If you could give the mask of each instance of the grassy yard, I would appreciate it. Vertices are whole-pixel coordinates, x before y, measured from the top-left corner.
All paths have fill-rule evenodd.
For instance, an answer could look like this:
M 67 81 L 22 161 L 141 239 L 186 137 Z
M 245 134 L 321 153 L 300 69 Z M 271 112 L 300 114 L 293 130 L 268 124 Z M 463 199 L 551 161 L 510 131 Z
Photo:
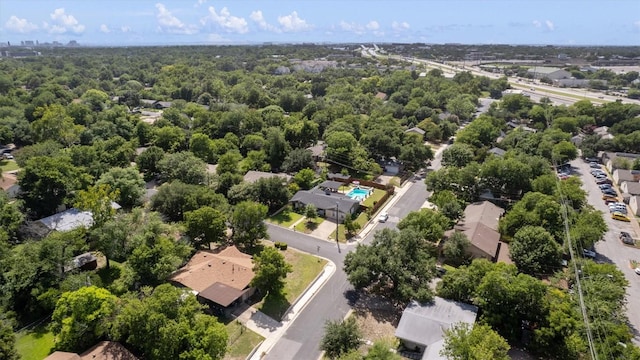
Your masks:
M 295 230 L 299 232 L 302 232 L 308 234 L 310 233 L 318 227 L 325 219 L 321 217 L 317 217 L 312 220 L 314 221 L 308 222 L 306 219 L 295 226 Z
M 18 165 L 15 161 L 11 160 L 0 160 L 0 166 L 1 172 L 4 172 L 16 170 L 20 169 Z
M 298 220 L 302 218 L 302 215 L 296 213 L 292 211 L 284 210 L 266 220 L 270 222 L 280 226 L 286 227 L 290 226 Z
M 327 263 L 326 260 L 320 259 L 314 256 L 296 251 L 296 250 L 289 249 L 284 252 L 285 260 L 293 266 L 293 272 L 288 275 L 286 279 L 284 291 L 284 296 L 272 295 L 267 296 L 254 306 L 261 311 L 271 317 L 279 321 L 289 307 L 303 292 L 318 275 Z
M 363 229 L 366 224 L 367 224 L 368 220 L 366 213 L 362 212 L 358 216 L 355 221 L 356 223 L 360 224 L 360 229 L 358 232 Z M 339 234 L 340 234 L 339 241 L 339 242 L 346 243 L 347 238 L 346 240 L 345 228 L 343 224 L 340 224 L 338 228 Z M 328 237 L 331 239 L 335 239 L 336 237 L 336 231 L 334 230 L 332 234 Z
M 363 205 L 370 208 L 373 207 L 374 202 L 378 202 L 384 196 L 386 192 L 383 190 L 374 188 L 372 194 L 364 200 Z
M 228 333 L 227 353 L 225 355 L 224 360 L 244 360 L 249 354 L 264 338 L 258 334 L 248 329 L 237 321 L 232 321 L 225 325 Z
M 40 326 L 31 331 L 25 331 L 17 334 L 16 348 L 22 360 L 41 360 L 48 356 L 54 345 L 54 335 L 46 329 L 46 326 Z

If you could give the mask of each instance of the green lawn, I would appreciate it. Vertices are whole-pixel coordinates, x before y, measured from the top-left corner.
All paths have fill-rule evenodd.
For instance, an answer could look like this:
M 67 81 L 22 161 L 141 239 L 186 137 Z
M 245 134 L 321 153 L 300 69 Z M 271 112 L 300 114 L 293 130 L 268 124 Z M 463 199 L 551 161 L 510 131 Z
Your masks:
M 31 331 L 25 331 L 17 334 L 16 348 L 22 360 L 41 360 L 48 356 L 52 350 L 54 345 L 54 335 L 46 329 L 46 326 L 40 326 Z
M 261 302 L 253 305 L 258 309 L 269 316 L 279 321 L 290 306 L 303 292 L 318 275 L 327 263 L 327 261 L 308 254 L 302 253 L 288 248 L 288 250 L 284 252 L 285 260 L 293 266 L 293 272 L 288 275 L 286 279 L 284 291 L 284 296 L 274 295 L 267 295 Z
M 367 224 L 368 220 L 366 213 L 363 212 L 359 214 L 359 215 L 355 221 L 361 225 L 360 230 L 358 230 L 358 234 L 363 228 Z M 343 224 L 339 224 L 338 230 L 340 235 L 339 242 L 346 243 L 347 238 L 346 240 L 345 228 Z M 335 239 L 336 233 L 335 229 L 329 237 L 331 239 Z
M 20 168 L 16 162 L 12 160 L 0 160 L 0 168 L 2 172 L 12 171 L 20 169 Z
M 227 360 L 244 360 L 249 354 L 264 338 L 258 334 L 250 330 L 237 321 L 232 321 L 225 325 L 228 333 L 227 354 L 226 352 L 224 359 Z
M 385 195 L 386 191 L 379 189 L 375 189 L 374 187 L 373 192 L 373 194 L 372 194 L 364 200 L 363 205 L 369 208 L 373 207 L 374 202 L 377 202 Z
M 302 232 L 308 234 L 310 233 L 318 227 L 320 223 L 322 223 L 325 219 L 321 217 L 316 217 L 310 222 L 307 221 L 307 219 L 299 223 L 295 226 L 295 230 L 299 232 Z
M 270 222 L 284 227 L 289 227 L 298 220 L 302 218 L 303 216 L 292 211 L 284 210 L 266 220 Z

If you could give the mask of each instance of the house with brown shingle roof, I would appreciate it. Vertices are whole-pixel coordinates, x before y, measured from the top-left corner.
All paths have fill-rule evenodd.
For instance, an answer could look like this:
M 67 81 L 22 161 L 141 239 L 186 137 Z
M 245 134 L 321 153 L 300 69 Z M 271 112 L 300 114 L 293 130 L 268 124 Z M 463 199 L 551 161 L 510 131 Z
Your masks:
M 239 251 L 235 246 L 230 246 L 220 251 L 204 250 L 197 251 L 185 266 L 174 273 L 169 279 L 174 283 L 189 288 L 195 292 L 199 300 L 209 305 L 214 312 L 223 313 L 229 313 L 235 305 L 245 301 L 256 291 L 250 284 L 254 277 L 252 257 Z
M 117 342 L 107 341 L 101 341 L 93 347 L 79 355 L 75 353 L 56 351 L 43 360 L 138 360 L 135 356 L 121 344 Z
M 464 211 L 464 217 L 455 225 L 454 230 L 464 232 L 471 244 L 469 251 L 474 258 L 485 258 L 494 261 L 498 258 L 498 254 L 500 247 L 500 234 L 498 230 L 498 224 L 499 218 L 504 214 L 504 209 L 501 208 L 488 201 L 483 201 L 469 204 Z

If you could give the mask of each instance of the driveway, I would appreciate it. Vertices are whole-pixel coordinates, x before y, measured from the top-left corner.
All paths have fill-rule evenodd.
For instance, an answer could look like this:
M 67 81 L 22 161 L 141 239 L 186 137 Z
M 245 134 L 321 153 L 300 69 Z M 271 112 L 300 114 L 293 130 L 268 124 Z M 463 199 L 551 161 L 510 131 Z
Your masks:
M 640 249 L 623 244 L 619 239 L 619 235 L 621 231 L 629 232 L 635 239 L 639 239 L 640 234 L 636 233 L 633 226 L 629 223 L 611 219 L 608 207 L 601 198 L 602 194 L 590 172 L 589 165 L 579 158 L 571 162 L 574 171 L 582 177 L 583 185 L 583 189 L 587 191 L 587 201 L 597 210 L 602 211 L 606 223 L 609 229 L 602 239 L 604 240 L 596 243 L 595 248 L 598 255 L 597 260 L 605 261 L 614 263 L 622 271 L 629 282 L 629 286 L 627 289 L 627 315 L 634 332 L 634 343 L 640 344 L 640 302 L 636 299 L 640 299 L 640 276 L 636 274 L 631 267 L 629 261 L 634 260 L 640 261 Z
M 329 220 L 325 220 L 319 224 L 316 229 L 314 229 L 311 233 L 312 236 L 327 240 L 332 233 L 336 230 L 336 223 Z

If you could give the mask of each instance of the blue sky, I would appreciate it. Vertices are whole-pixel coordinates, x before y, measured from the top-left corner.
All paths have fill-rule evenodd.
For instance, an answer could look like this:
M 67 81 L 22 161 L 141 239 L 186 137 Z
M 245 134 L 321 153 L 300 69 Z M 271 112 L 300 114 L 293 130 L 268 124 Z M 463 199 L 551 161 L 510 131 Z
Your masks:
M 161 0 L 157 1 L 137 0 L 75 0 L 71 1 L 33 0 L 0 0 L 0 42 L 18 43 L 22 40 L 36 40 L 43 42 L 75 40 L 84 45 L 239 44 L 274 42 L 346 42 L 381 43 L 388 42 L 541 44 L 574 45 L 640 45 L 640 1 L 636 0 L 510 0 L 494 1 L 472 0 L 457 1 L 441 0 L 360 0 L 356 1 L 310 0 L 252 0 Z

